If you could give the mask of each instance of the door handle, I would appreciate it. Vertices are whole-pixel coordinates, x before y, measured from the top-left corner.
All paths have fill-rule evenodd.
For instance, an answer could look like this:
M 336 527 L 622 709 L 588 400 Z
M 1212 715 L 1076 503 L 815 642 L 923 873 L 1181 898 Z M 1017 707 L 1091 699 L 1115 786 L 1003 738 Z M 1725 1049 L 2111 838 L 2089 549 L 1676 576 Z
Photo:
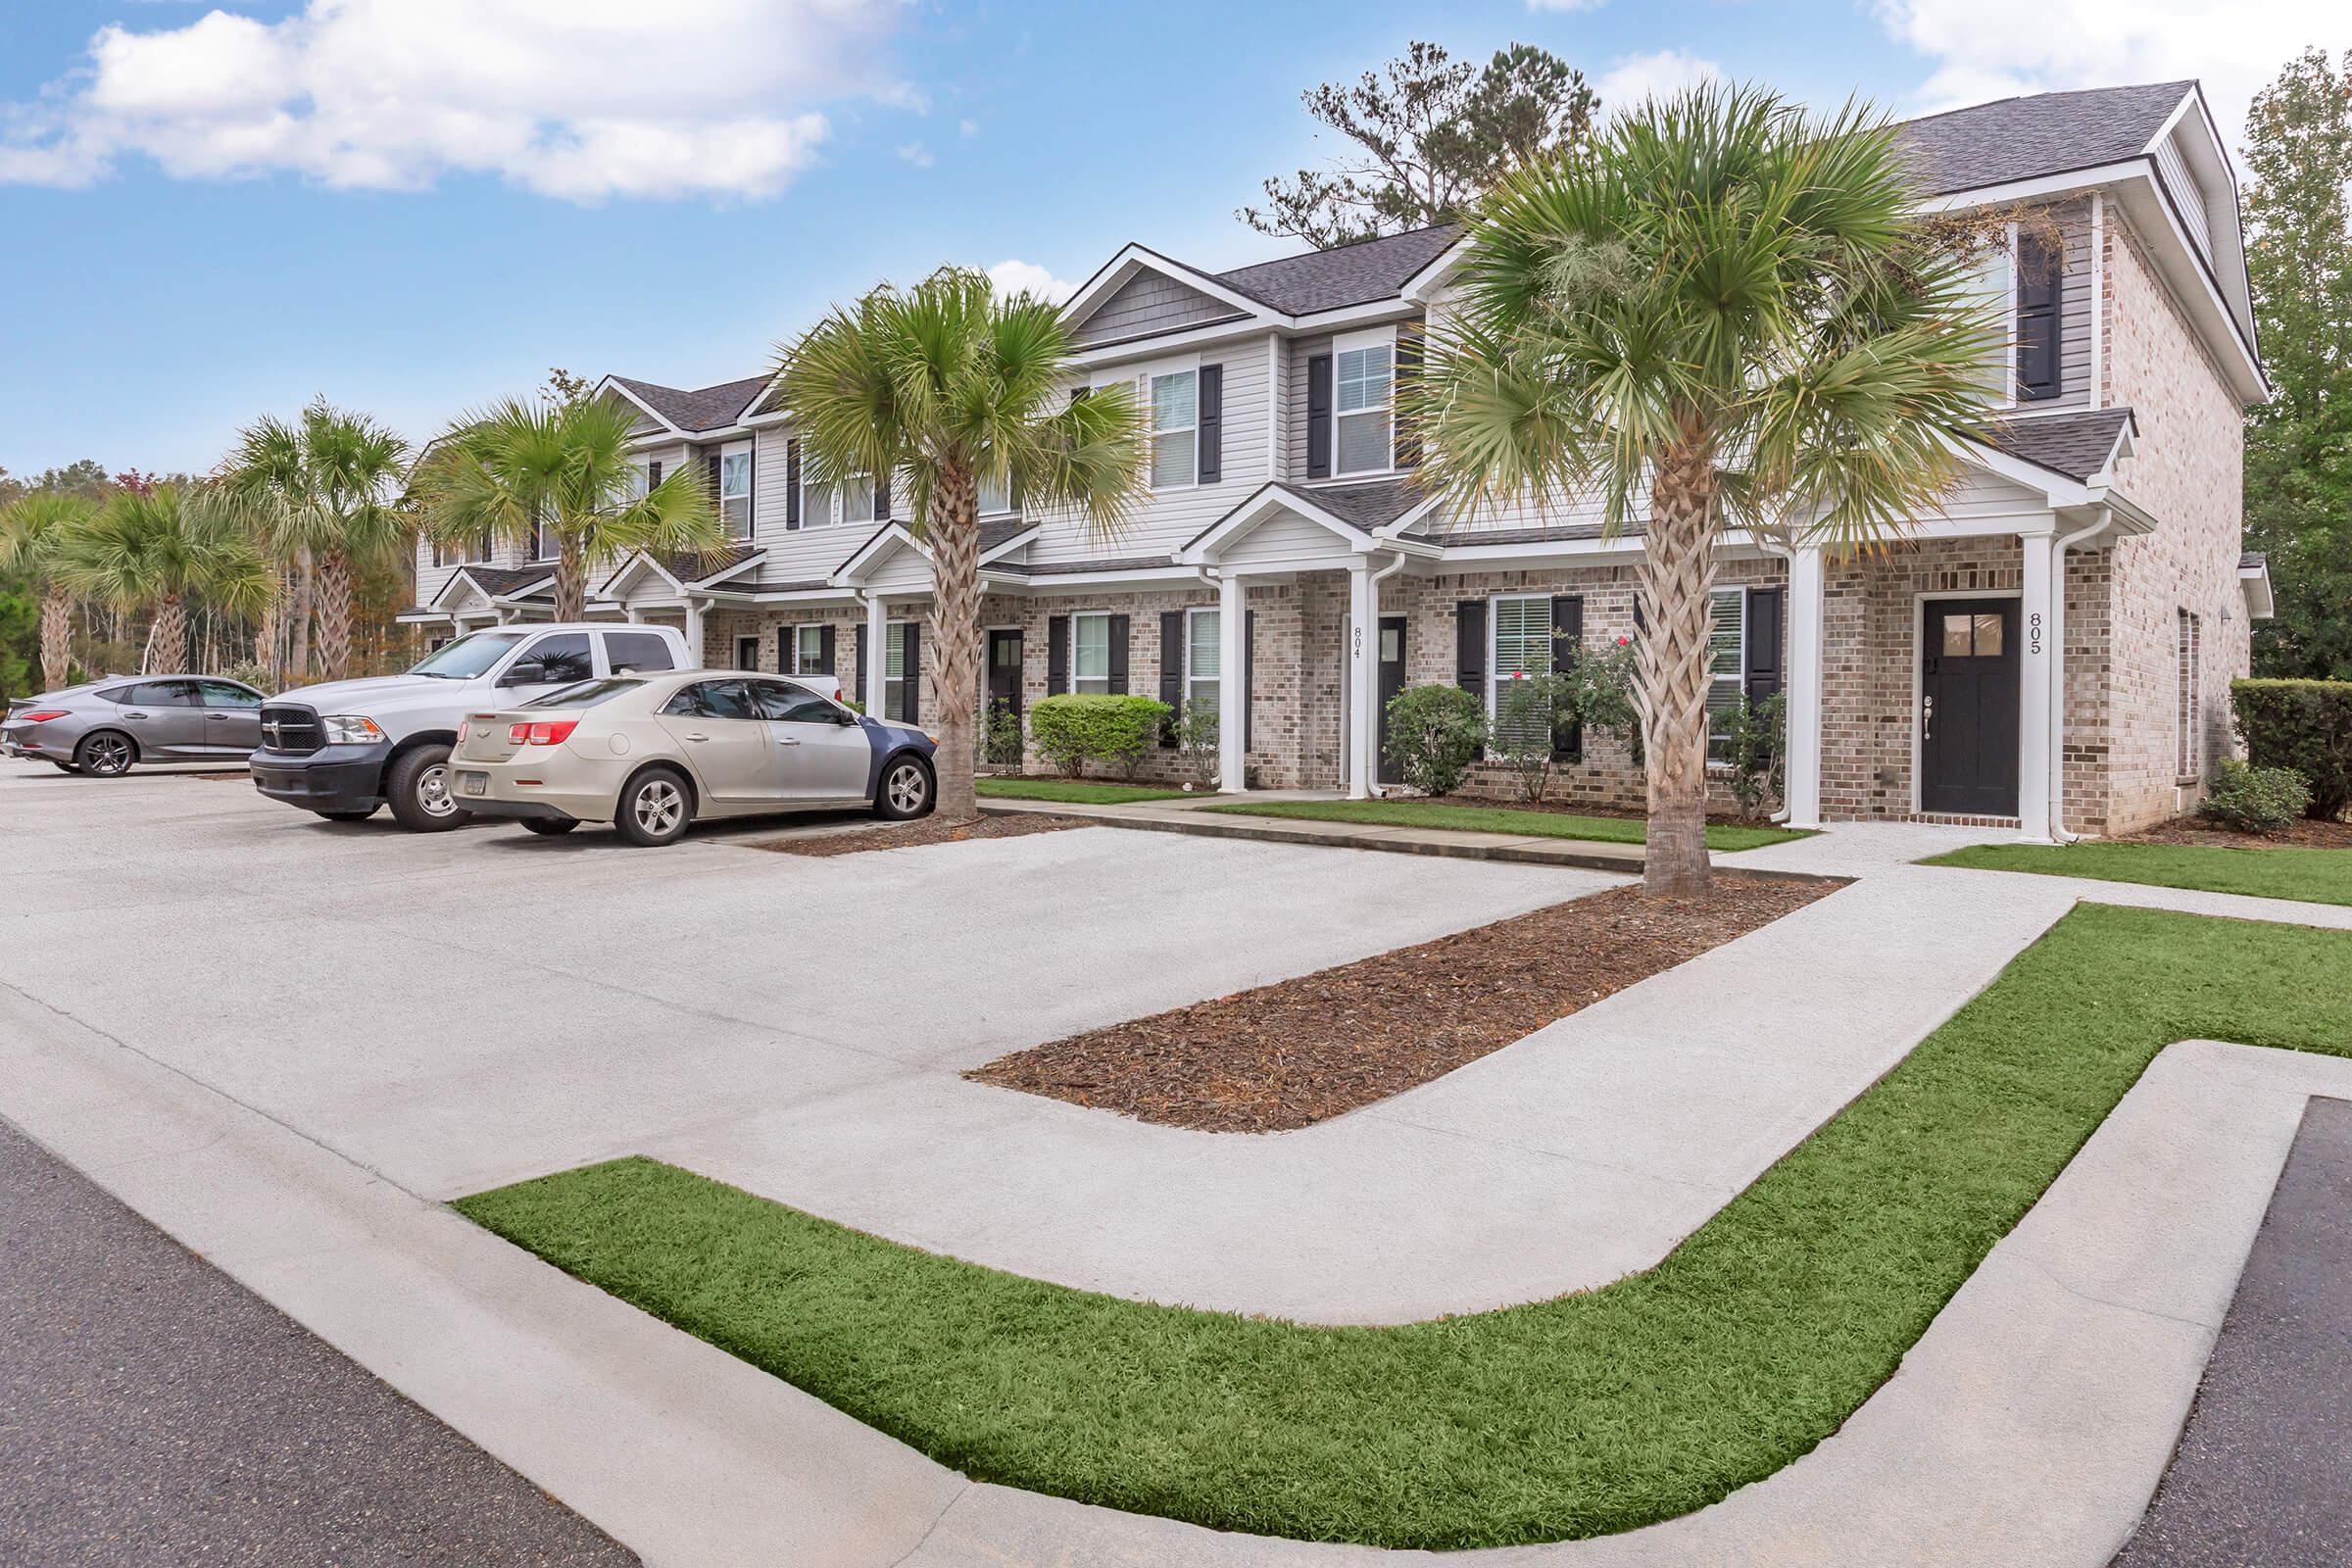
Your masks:
M 708 735 L 700 732 L 690 732 L 684 738 L 690 742 L 703 742 L 709 739 Z
M 1923 743 L 1932 737 L 1932 726 L 1934 710 L 1934 699 L 1932 695 L 1923 695 L 1923 703 L 1921 739 Z
M 803 743 L 798 737 L 788 736 L 775 737 L 777 744 L 784 746 L 797 746 Z
M 124 717 L 130 719 L 145 719 L 150 716 L 147 712 L 139 710 L 125 711 Z
M 230 715 L 223 713 L 211 713 L 207 715 L 208 721 L 216 722 L 226 721 Z

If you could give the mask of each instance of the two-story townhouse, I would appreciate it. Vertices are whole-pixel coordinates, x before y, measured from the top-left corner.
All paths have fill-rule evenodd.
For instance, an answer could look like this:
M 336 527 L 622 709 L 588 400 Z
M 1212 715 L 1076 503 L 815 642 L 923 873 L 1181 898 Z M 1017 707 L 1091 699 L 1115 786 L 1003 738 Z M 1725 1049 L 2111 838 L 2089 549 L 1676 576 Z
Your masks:
M 1902 129 L 1928 206 L 2010 216 L 2016 236 L 1986 279 L 2010 314 L 2012 345 L 1997 372 L 2001 416 L 1983 441 L 1956 439 L 1966 482 L 1888 552 L 1854 561 L 1735 536 L 1723 541 L 1715 619 L 1720 699 L 1787 693 L 1791 821 L 1925 816 L 2019 825 L 2029 836 L 2125 831 L 2182 808 L 2229 742 L 2227 682 L 2246 668 L 2248 617 L 2268 612 L 2268 579 L 2240 548 L 2240 411 L 2265 394 L 2244 276 L 2234 176 L 2199 89 L 2180 82 L 2006 100 L 1909 122 Z M 1385 700 L 1408 683 L 1457 682 L 1495 709 L 1509 682 L 1600 642 L 1641 636 L 1634 588 L 1642 519 L 1608 537 L 1590 497 L 1446 516 L 1412 482 L 1416 452 L 1394 415 L 1418 326 L 1445 307 L 1462 237 L 1439 227 L 1214 273 L 1133 244 L 1109 261 L 1065 306 L 1082 387 L 1130 384 L 1151 418 L 1151 500 L 1118 537 L 993 496 L 984 508 L 983 698 L 1020 710 L 1054 692 L 1140 692 L 1219 709 L 1222 787 L 1382 788 Z M 788 418 L 753 380 L 689 393 L 612 379 L 645 407 L 644 461 L 711 461 L 722 496 L 747 496 L 742 548 L 717 569 L 634 559 L 606 578 L 600 610 L 686 623 L 713 662 L 835 672 L 882 711 L 917 719 L 939 701 L 921 653 L 930 558 L 893 509 L 888 481 L 824 486 L 801 471 Z M 1560 770 L 1560 791 L 1579 798 L 1637 805 L 1642 782 L 1622 745 L 1594 736 Z

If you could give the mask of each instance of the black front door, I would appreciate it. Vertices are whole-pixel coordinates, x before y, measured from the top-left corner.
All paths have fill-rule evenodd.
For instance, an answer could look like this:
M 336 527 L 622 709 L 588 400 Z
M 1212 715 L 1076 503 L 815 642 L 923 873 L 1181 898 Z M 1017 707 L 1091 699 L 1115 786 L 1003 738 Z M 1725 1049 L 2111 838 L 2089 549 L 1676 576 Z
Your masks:
M 2017 599 L 1926 600 L 1923 616 L 1920 726 L 1921 808 L 1925 811 L 2011 817 L 2017 813 L 2020 717 L 2020 659 Z
M 987 634 L 986 689 L 991 725 L 1000 713 L 1008 715 L 1017 727 L 1022 714 L 1022 682 L 1023 635 L 1019 629 L 991 629 Z M 1008 740 L 1002 747 L 989 743 L 985 748 L 990 761 L 1004 766 L 1019 762 L 1019 752 Z
M 1405 680 L 1406 618 L 1401 616 L 1383 616 L 1379 618 L 1378 723 L 1379 756 L 1376 776 L 1381 783 L 1398 783 L 1402 781 L 1402 769 L 1390 758 L 1388 745 L 1390 733 L 1389 705 L 1403 689 Z

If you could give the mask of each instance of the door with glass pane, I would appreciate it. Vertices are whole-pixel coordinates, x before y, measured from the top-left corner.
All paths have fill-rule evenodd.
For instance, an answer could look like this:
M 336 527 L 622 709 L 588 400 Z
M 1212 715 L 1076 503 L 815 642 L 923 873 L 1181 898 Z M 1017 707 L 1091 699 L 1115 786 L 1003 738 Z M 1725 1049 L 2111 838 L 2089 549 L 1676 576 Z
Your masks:
M 1390 757 L 1390 703 L 1402 692 L 1405 680 L 1406 616 L 1382 616 L 1379 621 L 1378 700 L 1379 704 L 1378 726 L 1379 752 L 1376 776 L 1381 783 L 1402 783 L 1402 767 Z
M 1922 618 L 1921 690 L 1918 723 L 1921 808 L 1926 811 L 1974 815 L 2011 816 L 2017 813 L 2021 692 L 2017 599 L 1925 600 Z
M 1021 760 L 1018 740 L 1022 715 L 1023 634 L 1019 628 L 996 628 L 987 632 L 987 664 L 986 683 L 991 729 L 985 741 L 989 762 L 999 765 L 1017 765 Z M 1000 730 L 998 719 L 1009 719 L 1009 732 Z

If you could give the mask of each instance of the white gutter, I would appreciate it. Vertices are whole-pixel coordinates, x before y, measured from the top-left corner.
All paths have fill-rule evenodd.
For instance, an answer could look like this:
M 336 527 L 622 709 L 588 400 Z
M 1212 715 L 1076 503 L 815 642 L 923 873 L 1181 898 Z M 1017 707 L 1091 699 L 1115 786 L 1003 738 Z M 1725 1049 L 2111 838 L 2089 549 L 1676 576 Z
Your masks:
M 2058 844 L 2074 843 L 2079 837 L 2063 826 L 2064 739 L 2066 716 L 2066 611 L 2067 589 L 2066 560 L 2069 550 L 2110 526 L 2114 514 L 2102 507 L 2089 524 L 2055 539 L 2052 550 L 2051 637 L 2048 766 L 2049 835 Z

